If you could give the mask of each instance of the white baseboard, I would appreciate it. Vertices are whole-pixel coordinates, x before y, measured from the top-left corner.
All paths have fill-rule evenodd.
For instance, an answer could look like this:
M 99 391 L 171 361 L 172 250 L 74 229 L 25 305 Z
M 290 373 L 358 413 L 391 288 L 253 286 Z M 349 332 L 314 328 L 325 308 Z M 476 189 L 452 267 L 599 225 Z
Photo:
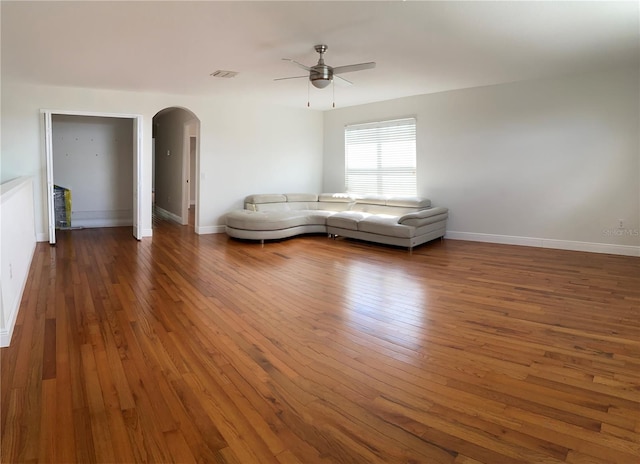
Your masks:
M 640 246 L 633 246 L 610 244 L 586 242 L 537 238 L 478 233 L 447 231 L 444 238 L 451 239 L 514 245 L 527 246 L 546 248 L 599 253 L 632 256 L 640 256 Z
M 182 217 L 177 215 L 162 208 L 158 206 L 155 206 L 155 212 L 160 216 L 166 219 L 168 219 L 182 225 Z
M 224 233 L 225 231 L 225 226 L 223 225 L 220 225 L 216 226 L 201 226 L 199 227 L 195 230 L 196 234 L 204 235 L 205 234 L 209 234 Z
M 72 227 L 91 228 L 115 227 L 132 226 L 133 224 L 132 219 L 112 219 L 107 218 L 103 219 L 80 219 L 72 221 Z
M 22 277 L 22 281 L 20 284 L 20 289 L 16 294 L 14 301 L 12 301 L 9 308 L 3 308 L 3 310 L 8 309 L 9 311 L 9 317 L 6 322 L 6 327 L 0 330 L 0 347 L 9 347 L 11 340 L 21 303 L 28 279 L 30 267 L 36 250 L 36 245 L 34 242 L 31 252 L 28 266 L 27 267 L 27 271 Z
M 142 237 L 152 237 L 153 235 L 153 229 L 142 229 Z

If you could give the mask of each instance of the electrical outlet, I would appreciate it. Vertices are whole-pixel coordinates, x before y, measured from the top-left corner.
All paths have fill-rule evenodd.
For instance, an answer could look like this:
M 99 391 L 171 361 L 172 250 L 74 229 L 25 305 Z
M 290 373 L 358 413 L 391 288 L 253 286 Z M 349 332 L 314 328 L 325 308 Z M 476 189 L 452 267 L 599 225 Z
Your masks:
M 618 228 L 622 229 L 624 226 L 624 221 L 623 219 L 619 219 L 618 222 Z

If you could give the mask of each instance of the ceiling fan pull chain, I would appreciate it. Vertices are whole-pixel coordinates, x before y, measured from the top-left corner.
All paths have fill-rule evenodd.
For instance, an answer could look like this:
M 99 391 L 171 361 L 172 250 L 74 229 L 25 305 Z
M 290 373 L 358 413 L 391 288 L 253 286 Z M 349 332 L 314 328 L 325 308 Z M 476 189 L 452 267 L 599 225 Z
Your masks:
M 333 99 L 332 106 L 333 108 L 335 108 L 335 80 L 332 80 Z
M 311 81 L 307 80 L 308 84 L 308 99 L 307 106 L 309 109 L 310 105 L 310 82 Z

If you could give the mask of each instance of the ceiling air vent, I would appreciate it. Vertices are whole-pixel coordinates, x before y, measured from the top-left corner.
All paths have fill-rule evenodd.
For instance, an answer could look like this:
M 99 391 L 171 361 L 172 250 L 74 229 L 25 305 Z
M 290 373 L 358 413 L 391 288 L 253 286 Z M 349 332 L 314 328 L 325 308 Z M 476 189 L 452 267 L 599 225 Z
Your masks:
M 239 73 L 234 71 L 232 71 L 218 70 L 210 74 L 210 76 L 220 78 L 234 78 Z

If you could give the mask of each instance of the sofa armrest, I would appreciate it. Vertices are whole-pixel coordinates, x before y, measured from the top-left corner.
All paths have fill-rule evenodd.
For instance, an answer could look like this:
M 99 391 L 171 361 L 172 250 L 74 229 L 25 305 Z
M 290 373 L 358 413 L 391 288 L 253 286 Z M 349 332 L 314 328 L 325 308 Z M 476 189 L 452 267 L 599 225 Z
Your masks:
M 405 214 L 398 219 L 399 224 L 407 225 L 417 227 L 447 219 L 448 215 L 448 209 L 443 207 L 436 207 Z

